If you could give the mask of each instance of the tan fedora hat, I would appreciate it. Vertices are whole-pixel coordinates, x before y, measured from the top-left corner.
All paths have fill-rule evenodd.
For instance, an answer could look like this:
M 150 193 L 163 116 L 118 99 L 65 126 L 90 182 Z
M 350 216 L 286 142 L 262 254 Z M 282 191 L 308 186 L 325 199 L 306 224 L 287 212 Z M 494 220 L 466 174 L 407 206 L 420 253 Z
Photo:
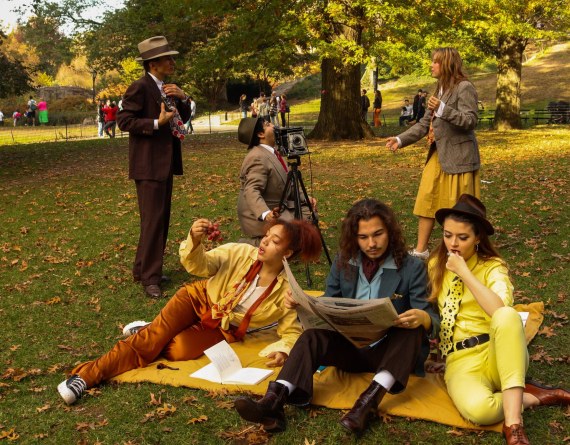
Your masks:
M 163 36 L 154 36 L 139 43 L 138 46 L 140 56 L 135 59 L 140 62 L 158 58 L 162 56 L 173 55 L 179 54 L 179 52 L 171 49 L 166 38 Z

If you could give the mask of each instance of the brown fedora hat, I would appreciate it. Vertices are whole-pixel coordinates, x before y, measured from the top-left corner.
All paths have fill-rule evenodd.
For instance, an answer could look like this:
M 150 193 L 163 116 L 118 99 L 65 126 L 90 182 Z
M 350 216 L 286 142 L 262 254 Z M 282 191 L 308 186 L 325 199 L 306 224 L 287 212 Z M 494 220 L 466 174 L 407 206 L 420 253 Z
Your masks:
M 248 148 L 251 148 L 254 135 L 255 135 L 255 130 L 257 123 L 261 118 L 242 118 L 239 124 L 238 129 L 238 140 L 242 143 L 248 145 Z
M 491 236 L 494 232 L 494 229 L 490 222 L 486 219 L 486 208 L 480 200 L 469 194 L 462 194 L 453 208 L 443 208 L 436 211 L 435 217 L 439 224 L 443 225 L 444 221 L 449 214 L 457 214 L 467 216 L 468 218 L 475 219 L 484 229 L 487 234 Z
M 179 54 L 179 52 L 171 49 L 166 38 L 163 36 L 154 36 L 139 43 L 138 46 L 140 56 L 135 59 L 140 62 L 158 58 L 162 56 L 173 55 Z

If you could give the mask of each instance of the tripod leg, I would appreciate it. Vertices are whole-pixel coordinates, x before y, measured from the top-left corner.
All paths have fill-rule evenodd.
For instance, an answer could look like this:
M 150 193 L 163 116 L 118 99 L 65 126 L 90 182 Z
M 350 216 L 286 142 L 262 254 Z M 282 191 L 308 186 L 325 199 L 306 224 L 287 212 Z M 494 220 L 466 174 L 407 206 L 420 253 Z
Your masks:
M 323 236 L 318 223 L 318 217 L 314 210 L 309 198 L 307 191 L 303 182 L 301 172 L 297 171 L 296 179 L 299 183 L 306 203 L 310 211 L 313 221 L 313 222 L 317 229 L 319 233 L 324 252 L 330 266 L 332 263 L 332 259 L 331 261 L 330 255 Z

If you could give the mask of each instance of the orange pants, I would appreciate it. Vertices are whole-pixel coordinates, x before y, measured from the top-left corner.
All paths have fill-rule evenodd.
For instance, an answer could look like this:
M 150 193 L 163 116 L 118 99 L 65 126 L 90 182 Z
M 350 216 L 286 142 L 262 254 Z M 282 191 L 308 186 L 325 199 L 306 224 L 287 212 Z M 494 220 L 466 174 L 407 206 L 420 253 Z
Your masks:
M 382 124 L 380 119 L 381 109 L 382 108 L 374 108 L 373 117 L 374 127 L 380 127 Z
M 201 317 L 210 309 L 210 301 L 206 292 L 207 279 L 188 284 L 181 288 L 167 303 L 156 318 L 148 325 L 125 340 L 120 341 L 107 353 L 96 360 L 80 364 L 71 371 L 72 375 L 77 374 L 84 379 L 89 388 L 120 374 L 133 369 L 146 366 L 160 356 L 172 361 L 196 359 L 202 355 L 204 350 L 225 339 L 229 342 L 234 341 L 232 335 L 220 329 L 204 329 L 200 323 Z

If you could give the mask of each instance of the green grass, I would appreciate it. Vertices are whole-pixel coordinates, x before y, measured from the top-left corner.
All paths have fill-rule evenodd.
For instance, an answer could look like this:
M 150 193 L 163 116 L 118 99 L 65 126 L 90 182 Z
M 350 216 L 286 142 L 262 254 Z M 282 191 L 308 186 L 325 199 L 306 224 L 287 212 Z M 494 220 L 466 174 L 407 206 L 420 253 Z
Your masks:
M 0 354 L 0 439 L 13 428 L 19 443 L 73 444 L 242 443 L 303 444 L 305 438 L 318 444 L 360 443 L 365 444 L 501 444 L 503 439 L 496 433 L 455 432 L 451 428 L 428 422 L 391 417 L 388 423 L 377 422 L 359 441 L 347 435 L 338 423 L 340 411 L 319 408 L 313 411 L 288 408 L 289 430 L 270 438 L 250 427 L 223 404 L 234 397 L 194 390 L 149 384 L 104 385 L 72 407 L 65 407 L 54 389 L 74 363 L 98 357 L 118 340 L 121 325 L 133 320 L 153 318 L 165 302 L 145 299 L 139 286 L 131 281 L 130 270 L 138 234 L 138 216 L 134 186 L 127 178 L 127 140 L 88 140 L 0 147 L 0 286 L 1 347 Z M 543 327 L 553 328 L 538 335 L 529 348 L 532 358 L 529 374 L 548 383 L 569 385 L 568 348 L 570 341 L 567 314 L 570 308 L 568 263 L 569 249 L 568 175 L 570 164 L 570 129 L 545 126 L 505 133 L 478 131 L 482 158 L 482 195 L 497 231 L 496 241 L 509 264 L 516 289 L 516 302 L 545 301 L 547 310 Z M 422 144 L 391 154 L 378 140 L 352 143 L 310 143 L 312 154 L 302 158 L 301 170 L 305 181 L 319 201 L 323 234 L 332 253 L 336 252 L 339 220 L 353 201 L 370 195 L 389 202 L 397 211 L 410 244 L 415 240 L 416 221 L 411 212 L 425 154 Z M 189 278 L 179 265 L 176 251 L 195 217 L 218 218 L 227 241 L 239 238 L 236 210 L 239 167 L 246 151 L 233 134 L 192 137 L 184 146 L 185 176 L 175 178 L 172 215 L 165 270 L 173 279 L 164 289 L 169 296 Z M 541 408 L 525 413 L 525 423 L 532 443 L 561 444 L 569 434 L 566 412 L 559 408 Z M 150 415 L 158 408 L 148 404 L 151 392 L 177 408 L 175 413 L 162 419 Z M 311 267 L 315 288 L 321 288 L 328 269 L 325 259 Z M 188 420 L 205 415 L 208 421 L 190 425 Z

